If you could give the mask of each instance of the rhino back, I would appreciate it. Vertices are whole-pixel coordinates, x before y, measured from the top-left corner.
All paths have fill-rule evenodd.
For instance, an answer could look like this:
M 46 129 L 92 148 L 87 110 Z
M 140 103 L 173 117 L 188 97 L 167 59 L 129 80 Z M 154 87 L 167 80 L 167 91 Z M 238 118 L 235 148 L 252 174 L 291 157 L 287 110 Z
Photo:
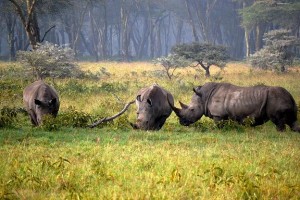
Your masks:
M 258 117 L 262 115 L 263 110 L 266 103 L 268 87 L 263 86 L 247 87 L 241 87 L 229 84 L 223 84 L 218 87 L 212 95 L 209 104 L 209 111 L 212 116 L 235 118 L 243 118 L 247 116 Z
M 30 85 L 25 88 L 23 92 L 23 98 L 24 106 L 28 109 L 34 110 L 35 108 L 34 99 L 38 99 L 42 101 L 49 100 L 56 98 L 57 100 L 57 104 L 59 107 L 59 102 L 58 95 L 55 89 L 52 87 L 43 82 L 44 81 L 38 80 L 40 81 L 36 81 Z

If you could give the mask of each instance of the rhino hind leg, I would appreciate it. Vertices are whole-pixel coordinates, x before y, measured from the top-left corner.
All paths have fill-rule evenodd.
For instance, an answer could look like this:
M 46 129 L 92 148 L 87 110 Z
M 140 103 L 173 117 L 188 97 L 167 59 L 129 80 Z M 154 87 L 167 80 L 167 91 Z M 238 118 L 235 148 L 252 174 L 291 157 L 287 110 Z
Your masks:
M 285 131 L 286 127 L 286 124 L 290 126 L 293 131 L 294 125 L 295 119 L 296 119 L 294 115 L 289 112 L 277 112 L 277 114 L 275 116 L 271 117 L 271 121 L 275 124 L 278 131 Z
M 297 122 L 297 120 L 295 120 L 295 121 L 287 123 L 291 130 L 297 132 L 299 132 L 300 134 L 300 127 Z

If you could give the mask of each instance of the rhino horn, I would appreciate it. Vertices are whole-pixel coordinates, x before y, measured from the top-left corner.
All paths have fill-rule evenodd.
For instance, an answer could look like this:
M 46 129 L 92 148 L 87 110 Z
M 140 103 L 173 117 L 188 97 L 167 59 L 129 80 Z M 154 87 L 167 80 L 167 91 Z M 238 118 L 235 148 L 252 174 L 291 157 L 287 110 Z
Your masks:
M 180 109 L 175 107 L 172 103 L 171 104 L 168 98 L 168 102 L 173 111 L 174 111 L 179 118 L 181 110 Z
M 179 102 L 182 109 L 187 109 L 188 107 L 188 106 L 180 101 Z

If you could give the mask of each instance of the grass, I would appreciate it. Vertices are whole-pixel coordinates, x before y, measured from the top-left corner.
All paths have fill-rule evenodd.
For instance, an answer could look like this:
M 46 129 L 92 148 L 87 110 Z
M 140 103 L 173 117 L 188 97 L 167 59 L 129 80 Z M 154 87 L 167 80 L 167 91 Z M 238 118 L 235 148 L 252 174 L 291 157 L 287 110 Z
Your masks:
M 262 126 L 251 128 L 229 123 L 222 129 L 217 129 L 209 119 L 204 118 L 191 127 L 180 126 L 174 113 L 167 121 L 161 131 L 153 132 L 131 130 L 127 122 L 135 120 L 135 105 L 124 116 L 112 123 L 93 129 L 62 126 L 52 131 L 42 128 L 32 128 L 27 117 L 19 113 L 13 127 L 0 128 L 0 199 L 299 199 L 300 191 L 299 159 L 300 155 L 300 135 L 289 130 L 284 133 L 278 133 L 273 124 L 269 122 Z M 221 77 L 222 81 L 243 85 L 253 85 L 262 83 L 268 85 L 280 85 L 288 89 L 294 97 L 296 102 L 300 102 L 299 71 L 295 68 L 284 74 L 252 70 L 244 64 L 232 63 L 222 72 L 213 67 L 211 80 L 205 80 L 192 69 L 180 69 L 175 80 L 169 81 L 158 71 L 162 69 L 149 63 L 124 63 L 104 62 L 102 63 L 80 63 L 81 68 L 96 73 L 104 67 L 106 71 L 101 73 L 100 80 L 46 80 L 57 87 L 60 94 L 61 102 L 60 116 L 66 115 L 71 106 L 76 110 L 92 115 L 98 118 L 114 114 L 120 110 L 125 103 L 133 99 L 138 89 L 156 82 L 170 91 L 176 99 L 188 103 L 192 94 L 192 87 Z M 22 88 L 33 80 L 19 76 L 18 65 L 13 63 L 0 63 L 1 107 L 22 107 Z

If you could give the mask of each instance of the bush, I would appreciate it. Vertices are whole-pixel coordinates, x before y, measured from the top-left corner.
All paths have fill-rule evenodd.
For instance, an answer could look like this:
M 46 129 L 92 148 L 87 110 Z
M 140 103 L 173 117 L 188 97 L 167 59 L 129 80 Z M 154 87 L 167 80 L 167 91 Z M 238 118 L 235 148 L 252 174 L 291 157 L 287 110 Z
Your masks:
M 11 127 L 16 121 L 17 114 L 19 109 L 15 108 L 4 107 L 0 109 L 0 128 L 7 127 Z
M 84 77 L 84 73 L 80 70 L 75 62 L 74 51 L 70 48 L 46 42 L 46 43 L 37 45 L 36 49 L 29 51 L 17 51 L 17 60 L 21 62 L 24 66 L 27 72 L 31 73 L 39 79 L 47 77 L 56 77 L 60 78 L 71 77 Z
M 287 68 L 293 64 L 294 57 L 295 57 L 292 51 L 292 48 L 300 44 L 300 40 L 293 36 L 290 36 L 290 31 L 283 29 L 278 30 L 274 30 L 269 32 L 264 35 L 265 46 L 263 48 L 252 55 L 250 57 L 248 60 L 252 67 L 263 69 L 265 70 L 268 69 L 274 70 L 280 72 L 285 72 Z

